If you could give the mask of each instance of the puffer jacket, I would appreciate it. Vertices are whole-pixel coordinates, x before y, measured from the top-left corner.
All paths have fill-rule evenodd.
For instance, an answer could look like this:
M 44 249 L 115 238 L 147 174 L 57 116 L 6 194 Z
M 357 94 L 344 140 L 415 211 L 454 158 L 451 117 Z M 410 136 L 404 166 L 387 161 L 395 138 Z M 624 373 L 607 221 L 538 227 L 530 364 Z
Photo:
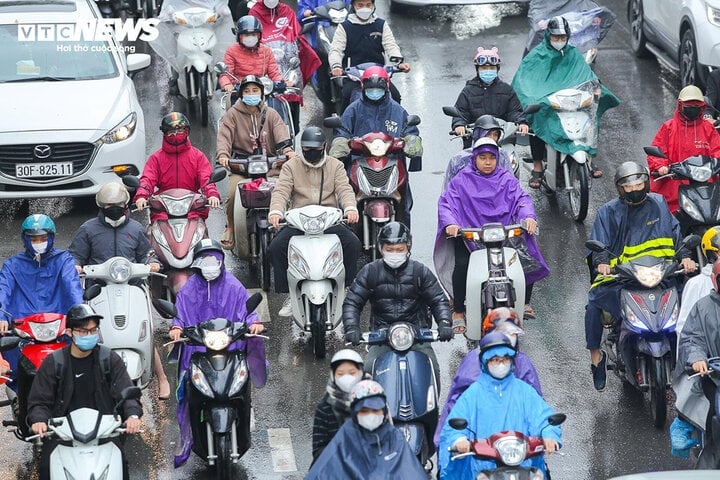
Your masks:
M 435 275 L 422 263 L 411 259 L 397 269 L 392 269 L 385 264 L 381 258 L 362 267 L 358 273 L 346 296 L 343 306 L 343 323 L 346 331 L 359 327 L 360 316 L 366 301 L 371 300 L 370 330 L 375 330 L 387 327 L 397 321 L 405 321 L 422 328 L 431 327 L 430 311 L 439 325 L 451 326 L 451 315 L 448 301 Z
M 479 116 L 487 114 L 507 121 L 528 124 L 523 115 L 523 108 L 516 94 L 510 85 L 498 79 L 489 85 L 482 82 L 476 77 L 468 81 L 456 100 L 455 105 L 463 117 L 452 117 L 452 128 L 474 122 Z
M 276 155 L 277 145 L 289 141 L 289 131 L 279 114 L 272 108 L 267 106 L 263 103 L 258 107 L 251 107 L 246 105 L 239 99 L 223 117 L 218 131 L 216 159 L 222 156 L 232 157 L 232 153 L 251 154 L 256 147 L 256 140 L 259 136 L 261 145 L 269 157 Z M 260 127 L 263 109 L 266 113 L 264 124 Z M 285 149 L 290 150 L 290 146 Z
M 283 80 L 275 58 L 271 49 L 265 45 L 260 44 L 257 48 L 250 49 L 236 43 L 228 47 L 224 55 L 223 61 L 228 67 L 228 71 L 238 79 L 242 80 L 246 75 L 267 76 L 272 80 L 276 82 Z M 222 89 L 227 85 L 235 83 L 229 74 L 224 74 L 219 76 L 219 84 Z

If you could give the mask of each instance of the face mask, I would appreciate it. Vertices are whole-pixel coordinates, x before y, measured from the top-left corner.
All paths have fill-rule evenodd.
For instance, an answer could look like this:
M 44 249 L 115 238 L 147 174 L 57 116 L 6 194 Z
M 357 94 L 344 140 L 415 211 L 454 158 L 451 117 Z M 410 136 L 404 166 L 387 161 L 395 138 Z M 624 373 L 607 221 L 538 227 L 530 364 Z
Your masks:
M 43 242 L 32 244 L 33 250 L 38 254 L 43 254 L 47 252 L 48 244 L 47 240 Z
M 507 363 L 488 365 L 488 371 L 491 376 L 499 380 L 503 379 L 509 374 L 511 367 L 511 363 L 509 362 Z
M 272 9 L 276 8 L 279 2 L 279 0 L 263 0 L 264 5 L 268 8 L 271 9 Z
M 242 98 L 243 103 L 244 103 L 249 106 L 256 106 L 260 104 L 262 98 L 261 95 L 251 95 L 245 94 Z
M 364 93 L 367 98 L 373 101 L 377 101 L 383 98 L 385 94 L 385 90 L 380 88 L 369 88 L 364 90 Z
M 700 115 L 702 111 L 702 107 L 698 106 L 684 106 L 681 111 L 684 117 L 689 120 L 696 120 Z
M 358 383 L 359 379 L 357 376 L 347 374 L 339 377 L 335 378 L 335 383 L 344 393 L 349 393 L 354 385 Z
M 552 40 L 550 43 L 552 47 L 553 48 L 558 51 L 562 50 L 567 44 L 567 41 L 552 42 Z
M 642 203 L 645 199 L 647 195 L 646 190 L 635 190 L 637 191 L 626 192 L 624 196 L 626 201 L 631 204 L 638 204 Z
M 366 20 L 370 18 L 374 11 L 374 9 L 370 8 L 363 8 L 356 10 L 356 16 L 362 20 Z
M 118 220 L 124 216 L 125 212 L 125 208 L 120 206 L 113 206 L 103 209 L 103 213 L 105 217 L 111 220 Z
M 120 219 L 114 220 L 113 220 L 106 216 L 105 219 L 106 223 L 110 225 L 111 227 L 116 228 L 123 224 L 126 220 L 126 216 L 124 215 L 119 218 Z
M 479 79 L 485 83 L 488 84 L 492 83 L 497 77 L 497 72 L 493 70 L 479 70 L 478 75 Z
M 257 36 L 246 36 L 242 38 L 242 43 L 245 47 L 250 48 L 254 47 L 258 44 L 258 40 L 259 41 Z
M 188 131 L 183 132 L 178 134 L 169 135 L 165 135 L 165 140 L 171 145 L 177 146 L 182 144 L 186 142 L 188 137 Z
M 89 335 L 83 336 L 73 335 L 74 342 L 78 349 L 84 352 L 91 350 L 96 346 L 99 338 L 99 334 Z
M 315 163 L 319 161 L 323 158 L 324 154 L 324 149 L 310 149 L 308 150 L 303 150 L 303 155 L 306 160 L 311 163 Z
M 396 269 L 403 265 L 407 261 L 408 255 L 405 253 L 398 253 L 390 252 L 383 254 L 383 262 L 391 268 Z
M 207 281 L 211 281 L 216 279 L 220 276 L 221 270 L 221 266 L 217 265 L 212 265 L 208 266 L 201 266 L 201 274 Z
M 357 419 L 359 425 L 369 431 L 373 431 L 380 427 L 383 423 L 384 419 L 384 414 L 367 414 L 366 415 L 358 416 Z

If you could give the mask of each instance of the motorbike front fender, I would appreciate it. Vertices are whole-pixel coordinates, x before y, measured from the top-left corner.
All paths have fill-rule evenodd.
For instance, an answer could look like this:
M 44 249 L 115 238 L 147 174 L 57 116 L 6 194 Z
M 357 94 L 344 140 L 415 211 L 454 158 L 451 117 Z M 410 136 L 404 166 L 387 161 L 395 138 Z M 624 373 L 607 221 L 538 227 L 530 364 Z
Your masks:
M 108 442 L 101 445 L 75 447 L 63 445 L 58 445 L 52 452 L 50 458 L 50 479 L 74 478 L 79 479 L 98 478 L 123 478 L 123 464 L 119 448 L 112 442 Z M 103 477 L 103 473 L 107 468 L 107 476 Z
M 583 150 L 579 150 L 577 151 L 572 153 L 572 154 L 564 156 L 563 158 L 565 159 L 569 156 L 573 158 L 578 164 L 584 164 L 590 162 L 590 158 L 589 153 Z
M 333 291 L 333 283 L 328 279 L 324 279 L 322 280 L 307 280 L 301 283 L 301 294 L 307 297 L 312 304 L 319 305 L 323 305 L 327 299 L 327 298 Z
M 134 382 L 142 377 L 145 369 L 144 366 L 144 360 L 141 354 L 135 350 L 127 349 L 116 349 L 115 351 L 122 359 L 124 363 L 130 379 Z
M 415 456 L 419 456 L 426 440 L 425 427 L 422 423 L 396 423 L 395 425 L 398 430 L 402 433 Z
M 216 433 L 228 433 L 230 432 L 237 417 L 237 413 L 235 409 L 229 406 L 217 407 L 211 407 L 209 418 L 212 431 Z

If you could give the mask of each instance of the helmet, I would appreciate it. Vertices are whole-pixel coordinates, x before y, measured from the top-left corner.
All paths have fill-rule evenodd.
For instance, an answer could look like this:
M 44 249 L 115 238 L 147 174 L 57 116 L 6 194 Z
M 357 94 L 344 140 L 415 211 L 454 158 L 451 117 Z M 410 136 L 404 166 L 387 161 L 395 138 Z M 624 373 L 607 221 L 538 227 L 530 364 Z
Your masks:
M 489 359 L 498 356 L 506 356 L 515 357 L 516 352 L 509 337 L 499 332 L 490 332 L 480 340 L 478 346 L 481 364 L 485 365 Z
M 481 138 L 487 135 L 490 131 L 495 130 L 499 130 L 500 136 L 501 138 L 504 134 L 504 130 L 498 121 L 495 117 L 491 115 L 485 114 L 478 117 L 474 123 L 473 138 L 473 142 L 475 142 Z
M 198 242 L 195 246 L 193 250 L 193 257 L 199 257 L 201 253 L 210 251 L 214 251 L 218 252 L 224 256 L 224 252 L 222 246 L 218 241 L 209 238 L 205 238 Z
M 696 101 L 705 103 L 704 97 L 701 90 L 697 87 L 693 85 L 688 85 L 681 90 L 678 97 L 678 102 L 683 102 Z
M 96 203 L 99 208 L 103 208 L 108 205 L 119 205 L 126 206 L 130 201 L 130 195 L 126 188 L 122 183 L 112 182 L 102 186 L 96 195 Z
M 395 222 L 390 222 L 383 226 L 378 234 L 377 243 L 379 249 L 386 244 L 393 244 L 406 243 L 409 251 L 411 249 L 412 241 L 412 236 L 409 228 L 402 223 L 393 221 Z
M 240 34 L 250 34 L 255 33 L 262 34 L 262 25 L 260 21 L 255 17 L 251 15 L 246 15 L 241 17 L 237 20 L 236 27 L 234 32 L 239 40 Z
M 254 75 L 246 75 L 242 80 L 239 86 L 240 97 L 242 98 L 244 89 L 247 85 L 251 84 L 255 84 L 260 88 L 261 92 L 261 96 L 264 95 L 264 85 L 259 77 Z
M 496 46 L 491 49 L 485 49 L 482 47 L 478 47 L 473 63 L 477 66 L 490 65 L 499 67 L 501 60 Z
M 568 22 L 564 17 L 560 16 L 554 16 L 547 24 L 547 30 L 550 34 L 555 35 L 565 35 L 569 37 L 571 32 Z
M 386 407 L 386 396 L 383 387 L 378 383 L 372 380 L 360 380 L 352 389 L 350 393 L 351 405 L 354 411 L 357 405 L 358 406 L 358 410 L 363 407 L 367 407 L 375 409 L 381 409 Z
M 492 331 L 496 326 L 502 322 L 508 321 L 513 323 L 522 329 L 522 322 L 517 313 L 512 309 L 505 307 L 500 307 L 491 310 L 486 316 L 482 325 L 482 334 L 485 335 Z
M 486 137 L 481 137 L 474 143 L 472 151 L 473 157 L 486 152 L 492 153 L 496 158 L 499 158 L 499 149 L 497 143 L 493 139 Z
M 23 235 L 48 235 L 56 233 L 56 227 L 52 219 L 46 215 L 42 214 L 32 214 L 23 221 L 21 228 Z
M 95 320 L 99 323 L 103 316 L 97 314 L 90 305 L 84 304 L 77 304 L 70 308 L 66 316 L 66 326 L 71 329 L 77 327 L 86 323 L 90 320 Z
M 357 365 L 360 370 L 363 370 L 364 362 L 362 358 L 356 351 L 349 349 L 342 349 L 336 353 L 332 358 L 330 364 L 331 370 L 334 372 L 339 365 L 344 362 L 351 362 Z
M 701 246 L 703 253 L 709 264 L 710 263 L 714 263 L 718 258 L 718 253 L 720 250 L 720 227 L 714 226 L 707 230 L 702 237 Z
M 326 143 L 326 139 L 324 134 L 321 128 L 314 126 L 310 126 L 305 129 L 301 137 L 301 143 L 300 141 L 301 148 L 311 148 L 313 149 L 324 148 Z
M 161 123 L 160 130 L 164 133 L 174 130 L 185 129 L 190 129 L 190 123 L 186 116 L 179 112 L 171 112 L 166 115 L 162 118 Z
M 365 69 L 361 77 L 361 85 L 363 90 L 367 88 L 381 88 L 385 90 L 389 90 L 390 78 L 385 68 L 378 66 L 373 66 Z
M 614 178 L 614 182 L 621 199 L 627 203 L 632 205 L 641 203 L 645 198 L 650 189 L 649 174 L 647 168 L 642 166 L 635 162 L 628 161 L 621 164 L 616 171 Z M 643 182 L 645 187 L 643 190 L 644 194 L 641 199 L 628 198 L 627 194 L 622 187 L 636 185 Z

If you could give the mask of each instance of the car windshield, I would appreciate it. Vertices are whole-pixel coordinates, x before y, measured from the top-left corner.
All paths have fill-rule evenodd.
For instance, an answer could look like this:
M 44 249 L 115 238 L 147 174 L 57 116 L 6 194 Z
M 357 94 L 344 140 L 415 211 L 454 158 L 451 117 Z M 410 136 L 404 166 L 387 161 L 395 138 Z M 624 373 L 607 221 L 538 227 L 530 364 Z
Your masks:
M 117 73 L 117 67 L 109 43 L 101 41 L 86 41 L 82 40 L 66 42 L 58 41 L 20 41 L 18 37 L 18 25 L 0 25 L 0 82 L 26 82 L 56 80 L 89 80 L 115 77 Z

